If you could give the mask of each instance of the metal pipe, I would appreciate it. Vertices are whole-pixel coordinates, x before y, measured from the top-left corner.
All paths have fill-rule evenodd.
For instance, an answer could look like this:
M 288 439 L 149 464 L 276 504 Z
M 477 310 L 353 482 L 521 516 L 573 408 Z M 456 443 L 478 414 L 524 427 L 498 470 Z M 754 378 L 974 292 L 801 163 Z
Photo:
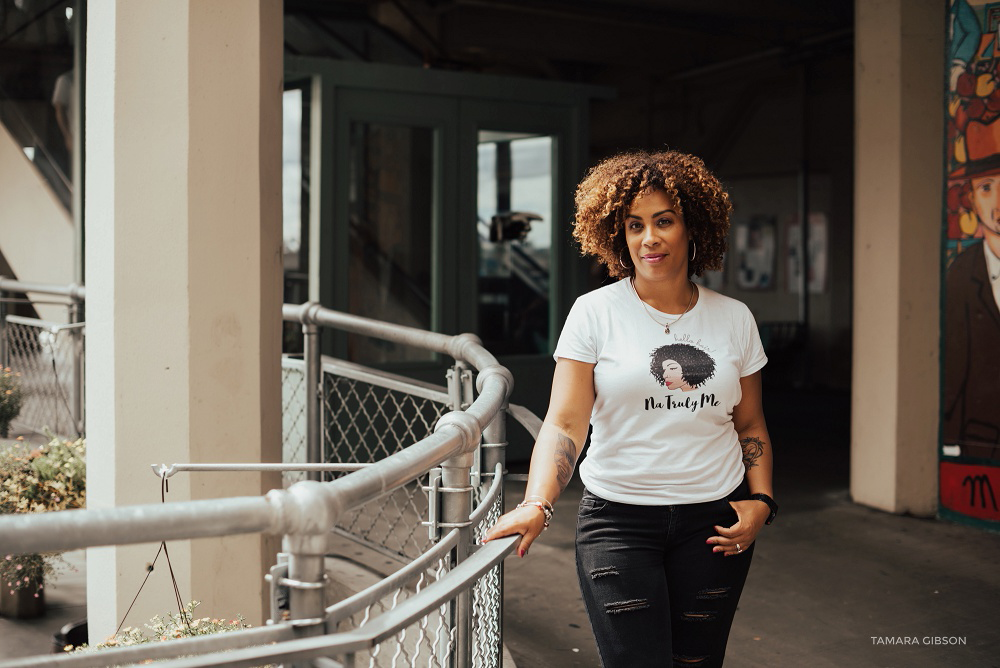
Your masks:
M 18 554 L 159 541 L 251 533 L 269 530 L 281 517 L 266 497 L 235 497 L 231 498 L 130 506 L 117 508 L 69 510 L 54 512 L 0 515 L 0 533 L 5 553 Z
M 220 652 L 235 649 L 249 649 L 253 645 L 268 645 L 294 639 L 295 631 L 291 625 L 280 624 L 224 633 L 172 640 L 168 642 L 148 643 L 127 647 L 111 648 L 97 652 L 41 655 L 14 659 L 0 662 L 0 668 L 105 668 L 111 665 L 123 665 L 137 663 L 150 659 L 166 659 L 199 653 Z
M 320 340 L 319 329 L 315 323 L 303 323 L 306 400 L 306 454 L 308 463 L 320 463 L 324 461 L 322 452 L 323 414 L 323 394 L 321 369 Z M 321 473 L 310 471 L 308 477 L 312 480 L 318 480 L 322 479 Z
M 326 634 L 325 596 L 326 584 L 325 565 L 326 535 L 293 535 L 283 538 L 283 552 L 288 553 L 288 578 L 278 583 L 287 587 L 289 594 L 289 620 L 295 627 L 297 637 L 321 636 Z M 308 663 L 295 662 L 293 668 L 308 668 Z
M 404 392 L 408 394 L 444 404 L 449 404 L 447 387 L 380 370 L 371 369 L 354 363 L 326 356 L 322 358 L 322 374 L 329 374 L 360 381 L 377 387 Z
M 83 332 L 81 328 L 72 328 L 71 333 L 73 348 L 72 371 L 72 385 L 71 410 L 74 427 L 78 436 L 83 436 L 85 432 L 84 413 L 84 378 L 83 374 L 84 350 Z M 81 324 L 81 301 L 74 298 L 69 307 L 69 324 Z
M 316 324 L 348 332 L 408 345 L 446 354 L 456 359 L 468 362 L 478 370 L 498 364 L 496 358 L 484 348 L 480 339 L 469 333 L 452 336 L 349 314 L 325 308 L 314 302 L 307 302 L 299 305 L 283 305 L 282 314 L 285 320 Z
M 299 472 L 303 471 L 328 472 L 351 472 L 375 465 L 374 463 L 332 463 L 328 464 L 270 463 L 256 463 L 252 464 L 242 463 L 180 463 L 151 465 L 151 469 L 156 476 L 169 478 L 178 473 L 185 472 Z
M 7 356 L 7 325 L 6 302 L 4 296 L 5 291 L 2 286 L 3 278 L 0 276 L 0 369 L 8 367 Z
M 472 500 L 472 491 L 470 470 L 473 462 L 473 454 L 469 452 L 451 458 L 442 464 L 442 476 L 441 498 L 443 527 L 459 527 L 459 539 L 452 553 L 454 564 L 461 564 L 468 558 L 472 532 L 469 523 Z M 471 593 L 466 590 L 458 594 L 452 605 L 452 624 L 456 630 L 455 653 L 455 667 L 471 666 L 472 648 L 472 608 Z
M 346 510 L 370 501 L 417 478 L 434 465 L 464 451 L 471 451 L 479 440 L 470 437 L 463 413 L 450 413 L 443 417 L 437 432 L 417 443 L 380 461 L 379 465 L 366 468 L 327 483 L 308 481 L 297 483 L 287 490 L 273 490 L 265 497 L 247 497 L 68 511 L 0 516 L 0 536 L 4 537 L 4 550 L 14 554 L 227 535 L 265 531 L 277 534 L 326 532 Z
M 29 282 L 0 277 L 0 290 L 5 290 L 11 292 L 25 293 L 29 292 L 52 295 L 58 295 L 78 299 L 82 301 L 85 300 L 85 290 L 84 286 L 74 283 L 67 285 Z

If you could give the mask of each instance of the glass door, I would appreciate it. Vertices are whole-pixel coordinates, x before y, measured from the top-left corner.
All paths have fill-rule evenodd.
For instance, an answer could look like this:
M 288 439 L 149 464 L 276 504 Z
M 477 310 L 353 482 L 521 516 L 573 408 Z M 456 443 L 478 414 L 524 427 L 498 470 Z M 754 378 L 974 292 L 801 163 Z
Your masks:
M 505 366 L 518 365 L 514 358 L 547 358 L 552 352 L 559 326 L 581 283 L 579 265 L 568 258 L 578 255 L 571 250 L 572 200 L 579 158 L 574 137 L 578 120 L 569 107 L 543 104 L 465 101 L 462 105 L 462 190 L 470 192 L 469 213 L 462 235 L 463 243 L 476 249 L 476 255 L 458 269 L 470 287 L 463 295 L 462 326 L 478 335 L 489 349 L 503 358 Z
M 478 134 L 477 157 L 477 232 L 478 250 L 477 289 L 478 333 L 488 348 L 496 354 L 547 354 L 550 336 L 549 315 L 551 302 L 550 285 L 554 175 L 553 163 L 555 142 L 551 135 L 480 130 Z
M 337 145 L 345 149 L 337 152 L 334 174 L 334 226 L 331 249 L 337 260 L 334 270 L 338 308 L 349 313 L 426 330 L 441 331 L 448 319 L 441 306 L 447 294 L 442 229 L 451 210 L 445 201 L 444 154 L 454 150 L 455 109 L 443 99 L 386 92 L 346 90 L 337 95 L 336 118 Z M 434 354 L 367 337 L 345 335 L 337 343 L 337 355 L 369 366 L 434 360 Z

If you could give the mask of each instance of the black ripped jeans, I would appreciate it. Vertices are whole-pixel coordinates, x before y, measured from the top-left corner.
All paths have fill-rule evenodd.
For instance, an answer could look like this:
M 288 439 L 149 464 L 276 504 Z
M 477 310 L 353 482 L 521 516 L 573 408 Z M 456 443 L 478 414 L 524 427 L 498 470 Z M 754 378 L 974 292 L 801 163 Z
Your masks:
M 745 480 L 731 495 L 718 501 L 670 506 L 644 506 L 606 501 L 585 490 L 579 509 L 576 541 L 577 569 L 583 595 L 604 668 L 625 668 L 679 666 L 705 668 L 722 666 L 730 629 L 751 561 L 753 544 L 740 555 L 725 557 L 705 541 L 716 534 L 714 525 L 731 526 L 738 518 L 728 502 L 747 498 L 748 486 Z

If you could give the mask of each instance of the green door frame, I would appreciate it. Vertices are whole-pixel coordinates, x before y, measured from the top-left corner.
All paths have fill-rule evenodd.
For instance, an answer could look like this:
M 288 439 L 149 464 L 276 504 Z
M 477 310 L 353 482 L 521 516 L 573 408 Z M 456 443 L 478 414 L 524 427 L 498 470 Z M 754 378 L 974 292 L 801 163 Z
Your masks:
M 432 328 L 449 334 L 477 329 L 477 255 L 459 250 L 477 248 L 476 231 L 476 149 L 480 129 L 541 134 L 554 136 L 552 250 L 550 271 L 549 352 L 555 347 L 555 336 L 574 298 L 585 287 L 586 269 L 571 247 L 572 194 L 585 166 L 590 99 L 613 97 L 611 89 L 575 84 L 293 56 L 285 56 L 286 79 L 312 78 L 312 100 L 310 138 L 310 299 L 332 308 L 346 311 L 348 291 L 346 272 L 348 254 L 347 195 L 348 153 L 335 148 L 348 145 L 350 124 L 357 121 L 428 127 L 435 129 L 434 240 L 432 291 Z M 346 339 L 324 344 L 325 351 L 340 356 L 346 354 Z

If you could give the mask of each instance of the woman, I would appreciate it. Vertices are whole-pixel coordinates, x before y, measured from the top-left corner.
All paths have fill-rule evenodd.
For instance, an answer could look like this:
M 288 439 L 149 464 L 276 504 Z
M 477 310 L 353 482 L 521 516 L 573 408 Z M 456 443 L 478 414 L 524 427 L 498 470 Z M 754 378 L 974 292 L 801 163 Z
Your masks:
M 586 487 L 579 509 L 576 544 L 578 577 L 603 664 L 608 668 L 670 665 L 721 666 L 732 621 L 759 531 L 776 513 L 771 486 L 772 453 L 761 405 L 760 372 L 766 361 L 753 317 L 744 304 L 694 284 L 689 277 L 722 266 L 731 209 L 728 196 L 699 158 L 675 152 L 633 152 L 608 159 L 591 170 L 577 189 L 574 235 L 585 253 L 595 255 L 619 281 L 578 298 L 567 319 L 555 351 L 556 365 L 549 408 L 533 451 L 525 500 L 488 530 L 486 540 L 521 533 L 519 552 L 522 558 L 550 520 L 554 502 L 569 481 L 591 424 L 591 446 L 579 472 Z M 676 375 L 663 366 L 668 360 L 681 367 Z M 696 367 L 688 372 L 680 356 Z

